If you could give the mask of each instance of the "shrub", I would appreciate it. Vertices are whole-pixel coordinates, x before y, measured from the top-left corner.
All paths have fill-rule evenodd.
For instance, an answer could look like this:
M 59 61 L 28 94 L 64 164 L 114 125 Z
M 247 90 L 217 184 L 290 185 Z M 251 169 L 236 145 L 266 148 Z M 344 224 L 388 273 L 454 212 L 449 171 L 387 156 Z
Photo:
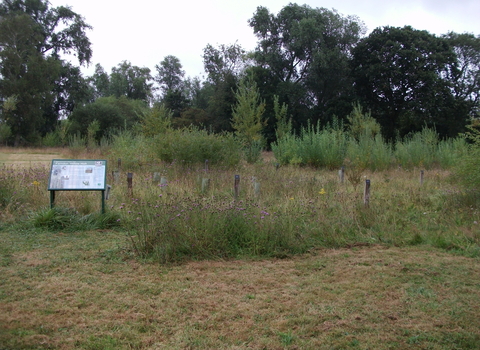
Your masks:
M 329 169 L 339 168 L 342 164 L 345 157 L 348 137 L 344 131 L 342 125 L 335 121 L 331 126 L 321 129 L 318 124 L 316 128 L 312 126 L 302 129 L 298 149 L 298 158 L 302 159 L 302 164 L 317 167 L 325 167 Z
M 480 131 L 473 127 L 469 127 L 470 131 L 465 134 L 465 138 L 472 142 L 467 147 L 468 151 L 461 154 L 459 160 L 454 168 L 454 178 L 468 189 L 473 189 L 480 190 L 480 171 L 478 170 L 480 167 Z M 458 148 L 462 150 L 462 147 Z
M 241 146 L 235 140 L 232 134 L 210 134 L 207 131 L 192 127 L 187 129 L 177 130 L 173 130 L 170 132 L 157 135 L 149 140 L 150 147 L 156 158 L 164 162 L 171 163 L 175 161 L 187 164 L 203 163 L 208 159 L 209 163 L 214 165 L 235 166 L 240 162 L 241 156 Z

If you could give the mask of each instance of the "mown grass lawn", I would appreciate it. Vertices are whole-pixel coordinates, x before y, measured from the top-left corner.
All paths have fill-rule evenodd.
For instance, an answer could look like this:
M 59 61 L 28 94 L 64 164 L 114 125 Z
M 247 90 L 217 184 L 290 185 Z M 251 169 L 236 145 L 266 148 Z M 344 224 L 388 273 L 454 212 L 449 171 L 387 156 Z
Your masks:
M 480 261 L 422 245 L 405 247 L 375 245 L 313 250 L 307 254 L 286 259 L 201 261 L 169 266 L 136 259 L 132 254 L 125 233 L 113 231 L 96 231 L 77 233 L 39 232 L 32 229 L 24 230 L 5 226 L 0 231 L 0 349 L 407 349 L 480 349 Z

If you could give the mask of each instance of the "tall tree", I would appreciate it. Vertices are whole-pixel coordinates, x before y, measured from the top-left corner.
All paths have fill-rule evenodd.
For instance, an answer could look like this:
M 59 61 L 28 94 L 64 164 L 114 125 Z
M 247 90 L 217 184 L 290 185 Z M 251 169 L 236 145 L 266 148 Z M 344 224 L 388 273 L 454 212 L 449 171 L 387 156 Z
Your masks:
M 357 94 L 372 112 L 372 116 L 376 118 L 382 127 L 382 131 L 387 138 L 392 139 L 398 135 L 402 136 L 410 132 L 419 130 L 425 126 L 435 127 L 441 135 L 455 135 L 463 129 L 467 115 L 456 111 L 462 103 L 452 94 L 448 82 L 442 77 L 449 68 L 456 65 L 456 57 L 451 47 L 446 40 L 424 31 L 416 30 L 409 26 L 401 28 L 391 27 L 377 28 L 366 38 L 361 41 L 353 51 L 352 65 L 355 84 Z
M 58 84 L 62 79 L 62 74 L 68 66 L 62 63 L 61 54 L 74 54 L 81 65 L 89 62 L 92 54 L 90 42 L 86 35 L 86 31 L 91 28 L 82 17 L 74 12 L 68 7 L 49 8 L 49 1 L 39 0 L 4 0 L 0 5 L 0 56 L 1 64 L 0 97 L 2 101 L 12 96 L 16 96 L 16 108 L 3 112 L 2 117 L 10 127 L 18 145 L 22 138 L 26 141 L 34 141 L 40 134 L 42 129 L 48 130 L 53 119 L 58 116 L 62 98 L 58 96 L 58 86 L 67 87 L 67 84 Z M 45 113 L 54 113 L 54 116 L 46 116 Z M 61 94 L 69 94 L 65 89 Z M 57 102 L 56 108 L 52 105 Z
M 94 73 L 89 79 L 91 85 L 94 92 L 94 99 L 97 99 L 101 97 L 106 97 L 110 96 L 110 77 L 109 75 L 100 64 L 96 64 Z
M 452 47 L 456 55 L 456 65 L 451 68 L 446 77 L 451 83 L 452 90 L 455 98 L 465 101 L 469 104 L 469 114 L 474 115 L 475 111 L 480 111 L 480 34 L 476 37 L 472 34 L 466 33 L 460 34 L 451 32 L 443 36 Z
M 183 80 L 185 73 L 179 59 L 175 56 L 169 55 L 162 60 L 159 65 L 156 65 L 157 74 L 154 78 L 159 85 L 163 95 L 161 101 L 165 106 L 167 108 L 172 111 L 174 118 L 178 118 L 183 110 L 188 107 L 189 99 L 188 101 L 186 88 L 184 80 Z
M 110 94 L 117 97 L 124 96 L 130 99 L 137 100 L 142 100 L 148 103 L 153 96 L 152 91 L 153 85 L 150 73 L 150 69 L 145 67 L 132 66 L 130 62 L 124 61 L 117 65 L 117 67 L 113 67 L 110 76 L 110 84 L 109 88 Z
M 132 128 L 139 120 L 139 117 L 149 108 L 143 100 L 134 100 L 130 99 L 125 96 L 118 97 L 112 96 L 107 97 L 100 97 L 93 102 L 76 108 L 68 118 L 71 125 L 69 132 L 73 134 L 79 133 L 86 137 L 88 133 L 88 127 L 91 123 L 96 121 L 101 129 L 95 136 L 99 139 L 110 132 L 114 132 L 120 130 Z
M 247 65 L 247 59 L 245 50 L 236 43 L 232 45 L 219 45 L 219 47 L 214 47 L 209 44 L 204 48 L 203 57 L 204 67 L 207 74 L 207 81 L 204 88 L 211 93 L 209 98 L 207 111 L 210 117 L 210 125 L 217 131 L 232 131 L 231 125 L 232 111 L 232 107 L 236 100 L 234 93 L 241 76 Z
M 160 63 L 160 64 L 155 66 L 157 73 L 155 77 L 155 81 L 159 84 L 162 91 L 165 94 L 169 91 L 181 89 L 185 72 L 181 63 L 179 59 L 173 55 L 169 55 L 164 58 Z
M 265 103 L 262 101 L 256 84 L 252 77 L 246 77 L 241 79 L 238 85 L 238 88 L 235 94 L 236 99 L 236 103 L 233 109 L 232 126 L 238 139 L 246 146 L 249 147 L 256 143 L 261 144 L 263 140 L 262 131 L 264 125 L 264 121 L 262 118 L 265 108 Z
M 297 125 L 315 117 L 326 114 L 330 104 L 347 93 L 352 85 L 349 79 L 348 60 L 350 56 L 350 51 L 358 41 L 364 30 L 363 24 L 355 17 L 344 17 L 335 11 L 322 8 L 312 8 L 307 5 L 288 4 L 277 15 L 270 13 L 266 7 L 259 7 L 249 23 L 258 39 L 258 43 L 254 57 L 259 66 L 271 74 L 270 82 L 276 89 L 271 95 L 278 95 L 281 101 L 288 104 L 293 115 L 293 120 Z
M 209 44 L 204 48 L 203 56 L 204 68 L 208 75 L 208 80 L 214 84 L 219 84 L 223 81 L 227 80 L 229 76 L 234 76 L 238 77 L 245 69 L 247 65 L 247 61 L 246 51 L 238 44 L 237 43 L 230 45 L 225 45 L 223 44 L 216 47 Z

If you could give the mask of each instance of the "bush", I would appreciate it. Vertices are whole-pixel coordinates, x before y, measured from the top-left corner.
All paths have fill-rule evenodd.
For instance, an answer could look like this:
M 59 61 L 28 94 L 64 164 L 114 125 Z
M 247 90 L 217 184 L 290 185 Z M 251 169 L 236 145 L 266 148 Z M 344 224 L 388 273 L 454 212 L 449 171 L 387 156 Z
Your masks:
M 230 167 L 239 164 L 241 157 L 241 146 L 235 140 L 232 134 L 211 134 L 206 131 L 191 127 L 183 130 L 173 130 L 167 133 L 157 135 L 149 140 L 151 150 L 153 151 L 157 159 L 168 163 L 177 162 L 182 162 L 186 164 L 194 164 L 203 163 L 208 159 L 209 163 L 215 165 L 222 165 Z
M 480 188 L 480 173 L 478 170 L 480 166 L 480 130 L 476 127 L 478 123 L 477 124 L 475 119 L 472 124 L 466 128 L 470 130 L 464 134 L 465 141 L 469 140 L 470 144 L 465 148 L 467 151 L 462 153 L 458 151 L 456 153 L 461 155 L 459 160 L 454 168 L 454 178 L 468 189 L 479 190 Z M 458 149 L 462 149 L 462 147 L 458 147 Z
M 130 131 L 121 131 L 110 136 L 110 145 L 109 160 L 110 164 L 116 164 L 118 159 L 120 158 L 122 162 L 122 167 L 131 171 L 137 169 L 142 165 L 152 163 L 156 161 L 155 156 L 150 144 L 149 140 L 142 135 L 136 135 Z

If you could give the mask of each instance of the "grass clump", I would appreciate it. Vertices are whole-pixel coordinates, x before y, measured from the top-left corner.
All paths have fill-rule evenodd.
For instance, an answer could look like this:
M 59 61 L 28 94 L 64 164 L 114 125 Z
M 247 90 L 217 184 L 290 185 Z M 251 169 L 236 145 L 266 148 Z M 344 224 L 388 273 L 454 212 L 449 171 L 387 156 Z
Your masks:
M 31 215 L 31 220 L 34 227 L 56 231 L 84 231 L 100 229 L 108 229 L 119 226 L 120 218 L 119 214 L 114 212 L 98 213 L 91 213 L 87 215 L 82 215 L 73 209 L 69 208 L 53 207 L 55 208 L 44 209 Z
M 122 219 L 126 225 L 132 229 L 136 228 L 131 238 L 134 249 L 142 257 L 152 257 L 156 260 L 164 263 L 181 261 L 185 259 L 208 259 L 271 256 L 281 256 L 294 253 L 304 252 L 308 247 L 301 234 L 297 233 L 292 229 L 298 224 L 296 217 L 274 212 L 270 212 L 251 201 L 232 201 L 227 198 L 210 198 L 206 200 L 200 197 L 188 197 L 172 203 L 172 199 L 162 198 L 154 202 L 144 203 L 135 200 L 121 208 L 124 214 Z

